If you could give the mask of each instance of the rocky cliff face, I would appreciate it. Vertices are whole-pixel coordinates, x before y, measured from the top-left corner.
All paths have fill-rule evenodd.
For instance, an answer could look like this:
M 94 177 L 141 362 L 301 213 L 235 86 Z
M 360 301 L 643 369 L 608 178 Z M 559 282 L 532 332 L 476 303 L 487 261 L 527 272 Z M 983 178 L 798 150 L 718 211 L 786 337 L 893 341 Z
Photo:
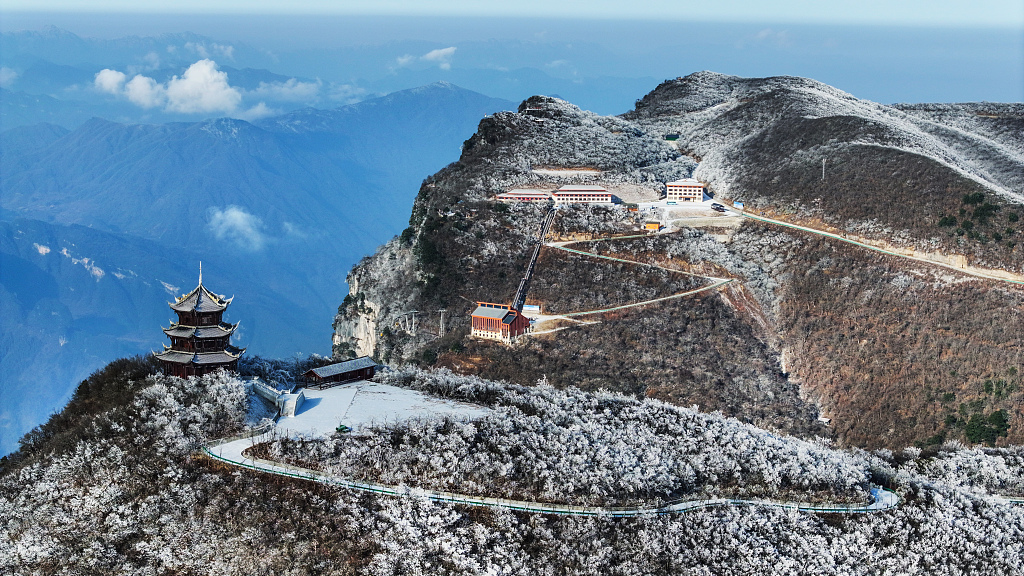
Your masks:
M 411 305 L 416 279 L 414 260 L 410 249 L 397 238 L 383 245 L 371 258 L 365 258 L 347 277 L 350 293 L 339 309 L 334 321 L 333 352 L 335 357 L 351 357 L 367 355 L 380 357 L 379 343 L 386 334 L 388 339 L 400 328 L 393 324 L 407 312 L 414 309 Z
M 1024 346 L 1017 319 L 1024 310 L 1024 293 L 1008 284 L 974 279 L 923 264 L 886 257 L 817 236 L 748 221 L 737 228 L 685 228 L 671 235 L 575 246 L 621 259 L 617 262 L 542 249 L 529 302 L 557 312 L 603 308 L 681 289 L 671 275 L 652 274 L 620 260 L 655 263 L 667 268 L 734 280 L 727 290 L 587 318 L 593 323 L 566 322 L 510 347 L 469 339 L 469 313 L 477 301 L 510 302 L 531 253 L 544 211 L 540 206 L 504 206 L 487 198 L 514 187 L 554 188 L 567 183 L 591 183 L 657 195 L 664 181 L 693 174 L 709 182 L 712 192 L 777 217 L 971 265 L 1019 271 L 1024 267 L 1020 218 L 1024 193 L 1015 174 L 1024 173 L 1024 143 L 1013 127 L 1024 117 L 1017 105 L 885 106 L 863 100 L 812 80 L 793 78 L 742 79 L 705 72 L 663 83 L 621 118 L 599 117 L 554 98 L 532 97 L 515 112 L 485 117 L 458 161 L 425 180 L 414 206 L 408 231 L 352 270 L 350 295 L 336 320 L 335 354 L 372 353 L 384 362 L 447 366 L 461 372 L 531 384 L 542 378 L 554 385 L 609 389 L 722 412 L 764 426 L 866 446 L 936 445 L 949 438 L 977 442 L 979 420 L 1021 419 L 1024 367 L 1014 352 Z M 560 211 L 551 230 L 562 239 L 635 234 L 639 221 L 624 210 L 575 207 Z M 974 294 L 975 309 L 952 297 L 965 289 Z M 1009 441 L 1024 441 L 1024 425 L 1009 426 Z M 447 331 L 439 335 L 438 311 L 446 309 Z M 411 310 L 419 310 L 416 335 L 407 319 Z M 817 420 L 819 415 L 832 419 L 827 429 Z M 821 180 L 821 159 L 826 159 L 826 180 Z

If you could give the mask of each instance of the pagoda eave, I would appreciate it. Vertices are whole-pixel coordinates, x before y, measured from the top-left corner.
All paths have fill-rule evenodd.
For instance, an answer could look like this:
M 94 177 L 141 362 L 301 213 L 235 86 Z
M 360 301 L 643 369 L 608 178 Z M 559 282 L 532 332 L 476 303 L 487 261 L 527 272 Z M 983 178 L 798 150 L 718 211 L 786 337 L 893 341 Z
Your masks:
M 168 337 L 181 338 L 222 338 L 231 336 L 237 328 L 239 323 L 232 324 L 228 323 L 224 323 L 208 326 L 193 326 L 176 323 L 172 323 L 169 327 L 161 329 Z
M 237 361 L 245 349 L 238 349 L 236 348 L 223 351 L 209 352 L 191 352 L 175 350 L 169 348 L 160 353 L 154 353 L 155 357 L 162 361 L 182 365 L 208 366 L 225 365 L 229 365 Z

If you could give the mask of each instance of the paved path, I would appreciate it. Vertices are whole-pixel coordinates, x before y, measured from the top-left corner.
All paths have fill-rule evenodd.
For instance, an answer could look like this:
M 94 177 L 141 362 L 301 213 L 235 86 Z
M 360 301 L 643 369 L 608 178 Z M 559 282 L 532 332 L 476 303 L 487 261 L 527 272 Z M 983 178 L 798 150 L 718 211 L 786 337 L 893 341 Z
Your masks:
M 720 278 L 710 277 L 670 268 L 655 264 L 639 262 L 625 259 L 602 255 L 590 252 L 568 248 L 564 243 L 559 245 L 551 244 L 546 245 L 549 247 L 581 255 L 614 261 L 636 265 L 660 269 L 671 272 L 699 278 L 706 278 L 712 280 L 723 280 Z M 604 240 L 613 240 L 626 239 L 635 237 L 622 237 L 618 238 L 612 238 Z M 587 241 L 591 243 L 596 241 Z
M 1010 283 L 1018 285 L 1024 285 L 1024 280 L 1020 280 L 1003 277 L 997 274 L 987 273 L 979 268 L 962 268 L 957 266 L 906 254 L 895 252 L 863 242 L 847 238 L 839 234 L 832 233 L 817 229 L 798 225 L 757 215 L 726 206 L 728 210 L 752 220 L 760 221 L 827 237 L 885 254 L 945 268 L 976 277 Z
M 713 290 L 734 281 L 733 279 L 705 276 L 670 268 L 655 264 L 634 261 L 568 248 L 566 245 L 585 242 L 596 242 L 645 237 L 649 235 L 634 235 L 629 236 L 595 239 L 576 242 L 561 242 L 544 244 L 548 247 L 590 257 L 603 259 L 664 270 L 670 272 L 703 279 L 712 280 L 711 284 L 703 287 L 671 295 L 638 302 L 601 309 L 573 312 L 556 315 L 541 322 L 550 321 L 556 319 L 569 319 L 577 317 L 611 312 L 665 301 Z M 530 334 L 543 334 L 565 329 L 570 327 L 564 327 L 551 330 L 533 332 Z
M 731 279 L 719 279 L 715 282 L 707 286 L 663 297 L 602 309 L 566 313 L 561 315 L 569 318 L 610 312 L 627 309 L 679 298 L 708 291 L 714 290 L 734 281 Z
M 805 512 L 851 514 L 868 513 L 891 509 L 898 505 L 899 499 L 896 493 L 871 485 L 869 501 L 861 504 L 836 504 L 732 499 L 724 498 L 675 502 L 661 507 L 595 507 L 486 497 L 398 486 L 359 482 L 333 475 L 271 461 L 248 458 L 242 452 L 253 444 L 253 438 L 243 438 L 203 448 L 205 453 L 218 461 L 260 472 L 389 496 L 425 498 L 432 501 L 491 508 L 500 508 L 524 512 L 561 515 L 584 516 L 630 517 L 671 514 L 722 506 L 760 506 L 787 509 Z

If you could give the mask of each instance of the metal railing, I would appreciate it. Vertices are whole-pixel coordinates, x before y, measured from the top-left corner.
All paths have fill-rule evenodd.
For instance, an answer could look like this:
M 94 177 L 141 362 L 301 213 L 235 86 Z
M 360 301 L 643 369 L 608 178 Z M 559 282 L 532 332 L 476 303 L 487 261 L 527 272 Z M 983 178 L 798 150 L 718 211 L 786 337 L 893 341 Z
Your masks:
M 204 452 L 212 458 L 233 465 L 261 472 L 355 490 L 391 496 L 424 498 L 431 501 L 481 507 L 500 508 L 524 512 L 580 516 L 630 517 L 681 513 L 701 509 L 722 506 L 763 506 L 794 510 L 802 512 L 850 514 L 872 513 L 891 509 L 899 504 L 899 496 L 893 491 L 876 486 L 871 486 L 869 502 L 859 504 L 824 504 L 805 502 L 779 502 L 768 500 L 750 500 L 725 498 L 692 500 L 677 502 L 658 507 L 600 507 L 540 502 L 478 496 L 414 488 L 402 485 L 393 486 L 354 481 L 286 464 L 244 457 L 239 461 L 216 454 L 208 447 L 204 447 Z

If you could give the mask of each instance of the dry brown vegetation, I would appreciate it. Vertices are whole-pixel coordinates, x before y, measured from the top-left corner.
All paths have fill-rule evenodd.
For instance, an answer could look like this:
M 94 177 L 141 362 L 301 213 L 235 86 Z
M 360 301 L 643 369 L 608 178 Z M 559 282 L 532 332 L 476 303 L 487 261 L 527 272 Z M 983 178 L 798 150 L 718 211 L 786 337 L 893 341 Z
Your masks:
M 624 305 L 666 296 L 694 289 L 706 285 L 708 281 L 681 273 L 676 273 L 640 264 L 630 264 L 576 254 L 550 248 L 543 248 L 531 283 L 529 302 L 541 304 L 546 314 L 561 314 Z M 591 248 L 586 244 L 573 247 L 585 252 Z
M 1021 408 L 1024 403 L 1024 358 L 1024 291 L 1007 284 L 978 280 L 818 238 L 806 238 L 801 257 L 786 261 L 788 276 L 781 299 L 781 332 L 787 348 L 787 368 L 807 392 L 820 401 L 837 434 L 848 444 L 868 447 L 940 444 L 946 439 L 965 439 L 965 427 L 974 413 L 987 417 L 1001 409 L 1009 415 L 1009 436 L 1003 442 L 1024 443 Z
M 815 119 L 795 119 L 780 123 L 744 144 L 732 160 L 747 167 L 730 186 L 737 196 L 755 209 L 761 206 L 783 206 L 793 213 L 822 218 L 832 224 L 870 237 L 929 250 L 965 254 L 973 264 L 1016 271 L 1024 271 L 1024 223 L 1024 207 L 1006 202 L 985 187 L 924 156 L 878 145 L 825 145 L 836 138 L 882 138 L 883 129 L 856 118 L 838 117 Z M 826 178 L 822 181 L 821 160 L 826 157 Z
M 735 308 L 731 303 L 739 302 L 763 315 L 757 300 L 738 286 L 719 292 L 711 292 L 620 311 L 586 317 L 600 323 L 572 327 L 547 335 L 531 337 L 511 348 L 495 343 L 467 339 L 460 341 L 455 351 L 440 349 L 439 363 L 465 373 L 475 373 L 487 378 L 530 384 L 544 378 L 554 386 L 574 386 L 589 390 L 604 389 L 660 399 L 680 405 L 699 405 L 702 410 L 717 410 L 757 425 L 799 434 L 826 434 L 816 420 L 816 409 L 799 398 L 799 388 L 783 376 L 777 350 L 765 342 L 762 318 Z M 660 270 L 617 263 L 548 250 L 540 262 L 531 298 L 557 310 L 588 308 L 602 299 L 610 304 L 672 294 L 691 286 L 705 285 L 704 280 Z M 682 269 L 688 266 L 682 259 L 665 259 L 662 243 L 682 240 L 640 238 L 613 242 L 619 253 L 602 244 L 601 253 L 641 261 L 658 261 Z M 617 275 L 606 293 L 588 270 Z M 468 356 L 485 358 L 484 362 L 465 363 L 459 360 Z

